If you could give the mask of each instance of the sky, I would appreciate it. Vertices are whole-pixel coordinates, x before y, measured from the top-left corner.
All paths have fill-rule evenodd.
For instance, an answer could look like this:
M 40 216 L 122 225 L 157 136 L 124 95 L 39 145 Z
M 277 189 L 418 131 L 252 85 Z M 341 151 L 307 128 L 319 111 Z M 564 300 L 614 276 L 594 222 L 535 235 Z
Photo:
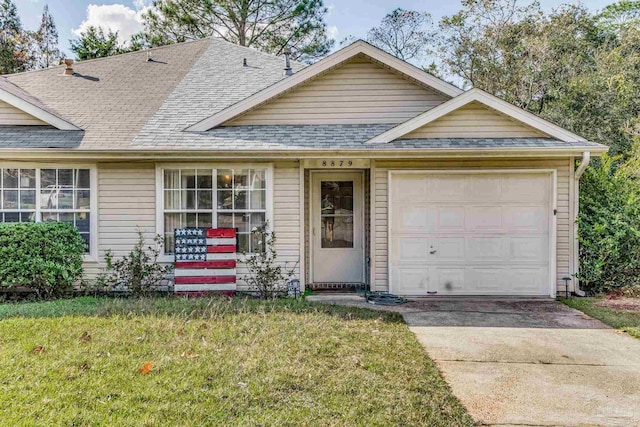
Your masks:
M 44 4 L 48 4 L 58 28 L 61 50 L 69 57 L 73 57 L 68 39 L 77 38 L 81 31 L 91 25 L 101 26 L 118 32 L 123 41 L 141 29 L 141 13 L 151 0 L 128 0 L 110 1 L 88 0 L 15 0 L 24 28 L 37 29 Z M 460 0 L 397 0 L 393 1 L 377 0 L 325 0 L 325 5 L 330 9 L 326 19 L 330 35 L 338 41 L 349 35 L 362 39 L 371 27 L 376 26 L 387 13 L 398 7 L 409 10 L 425 11 L 430 13 L 436 21 L 443 16 L 452 15 L 460 9 Z M 580 2 L 595 12 L 616 0 L 584 0 Z M 563 3 L 579 3 L 574 0 L 539 0 L 544 10 L 550 10 Z

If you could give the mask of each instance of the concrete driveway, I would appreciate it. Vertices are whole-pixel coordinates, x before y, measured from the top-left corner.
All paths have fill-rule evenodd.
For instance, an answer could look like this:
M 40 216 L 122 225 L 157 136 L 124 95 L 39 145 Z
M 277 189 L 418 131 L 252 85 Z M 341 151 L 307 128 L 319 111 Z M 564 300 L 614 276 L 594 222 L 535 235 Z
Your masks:
M 640 426 L 640 341 L 608 327 L 600 322 L 552 300 L 474 299 L 425 299 L 413 301 L 394 309 L 401 312 L 410 328 L 440 368 L 455 394 L 479 423 L 488 425 L 567 426 Z M 351 299 L 347 305 L 364 305 L 361 300 Z

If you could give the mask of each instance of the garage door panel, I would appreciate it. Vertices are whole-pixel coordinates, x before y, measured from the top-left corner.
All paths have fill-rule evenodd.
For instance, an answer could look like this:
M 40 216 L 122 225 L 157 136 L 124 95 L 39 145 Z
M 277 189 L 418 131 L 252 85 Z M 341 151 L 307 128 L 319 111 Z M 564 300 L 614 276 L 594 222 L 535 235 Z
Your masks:
M 548 197 L 549 178 L 541 179 L 540 175 L 523 175 L 521 176 L 510 176 L 502 179 L 502 201 L 507 202 L 516 202 L 546 204 Z
M 513 268 L 509 270 L 508 275 L 512 293 L 523 295 L 539 295 L 545 293 L 545 285 L 548 281 L 548 270 L 545 266 L 544 268 Z
M 466 227 L 465 214 L 465 206 L 454 206 L 446 205 L 444 206 L 439 206 L 435 208 L 435 223 L 432 229 L 433 231 L 442 232 L 447 232 L 464 231 Z
M 486 203 L 497 202 L 501 199 L 502 189 L 502 179 L 500 176 L 490 175 L 476 175 L 468 176 L 461 175 L 460 178 L 466 180 L 466 195 L 465 200 L 472 202 L 474 201 Z
M 429 228 L 431 213 L 432 209 L 427 207 L 412 205 L 408 203 L 397 208 L 397 220 L 395 223 L 394 232 L 402 233 L 415 232 L 427 232 Z
M 505 231 L 508 233 L 519 232 L 542 233 L 548 233 L 548 209 L 542 206 L 506 206 L 504 209 L 503 218 L 505 226 Z
M 397 265 L 404 264 L 409 265 L 413 264 L 424 265 L 429 261 L 429 251 L 430 243 L 428 238 L 416 236 L 394 236 L 394 246 L 397 250 L 392 257 L 392 262 Z
M 437 236 L 430 239 L 430 243 L 429 247 L 430 251 L 435 250 L 434 254 L 429 253 L 431 256 L 428 262 L 464 262 L 466 257 L 465 244 L 465 236 L 453 237 L 443 237 Z
M 423 176 L 417 175 L 406 175 L 400 180 L 395 180 L 392 184 L 393 191 L 392 196 L 394 202 L 401 202 L 418 203 L 427 201 L 428 187 L 428 180 L 425 180 Z
M 491 261 L 499 262 L 505 259 L 505 240 L 503 236 L 492 236 L 488 237 L 476 236 L 471 236 L 466 238 L 467 254 L 467 263 L 479 263 Z
M 470 232 L 485 232 L 490 231 L 499 232 L 502 230 L 503 220 L 502 215 L 503 208 L 500 206 L 482 206 L 472 205 L 467 207 L 466 212 L 466 230 Z
M 403 284 L 403 290 L 406 294 L 421 295 L 427 295 L 429 279 L 429 272 L 428 268 L 407 267 L 399 266 L 392 267 L 392 278 Z
M 390 247 L 391 255 L 391 288 L 394 292 L 410 295 L 424 295 L 435 292 L 440 295 L 546 295 L 550 286 L 550 240 L 551 181 L 548 174 L 521 173 L 460 173 L 442 174 L 425 172 L 424 174 L 392 173 L 393 188 L 403 202 L 390 205 L 391 223 Z
M 435 286 L 431 289 L 437 291 L 437 294 L 445 294 L 449 293 L 454 294 L 461 294 L 465 292 L 465 268 L 436 268 L 431 276 L 436 278 Z
M 548 263 L 549 251 L 548 236 L 514 236 L 509 239 L 509 261 L 514 262 L 536 262 L 545 265 Z
M 466 269 L 465 280 L 470 285 L 465 287 L 468 294 L 490 294 L 501 293 L 505 291 L 505 268 L 492 268 L 470 267 Z
M 428 188 L 429 202 L 444 202 L 465 200 L 466 182 L 465 177 L 441 175 L 442 176 L 434 176 L 426 182 L 429 182 Z

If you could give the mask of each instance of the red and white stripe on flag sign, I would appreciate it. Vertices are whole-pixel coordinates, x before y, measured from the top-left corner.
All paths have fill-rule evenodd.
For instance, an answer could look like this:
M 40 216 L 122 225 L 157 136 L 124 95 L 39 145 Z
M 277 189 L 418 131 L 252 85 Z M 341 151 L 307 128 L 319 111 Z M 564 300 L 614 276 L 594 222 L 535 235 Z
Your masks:
M 175 257 L 174 269 L 175 283 L 174 292 L 229 291 L 236 291 L 236 229 L 216 229 L 182 228 L 175 230 L 175 245 L 174 249 Z

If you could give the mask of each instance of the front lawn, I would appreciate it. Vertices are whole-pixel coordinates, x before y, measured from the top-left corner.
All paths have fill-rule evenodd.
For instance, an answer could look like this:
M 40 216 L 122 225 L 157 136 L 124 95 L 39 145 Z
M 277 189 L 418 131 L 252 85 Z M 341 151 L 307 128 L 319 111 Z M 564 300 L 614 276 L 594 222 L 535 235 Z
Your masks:
M 624 331 L 635 337 L 640 339 L 640 310 L 635 309 L 636 304 L 620 304 L 615 300 L 611 302 L 604 297 L 598 297 L 596 298 L 582 298 L 562 299 L 562 302 L 571 307 L 579 310 L 590 316 L 598 319 L 611 326 Z M 622 307 L 633 307 L 633 309 L 619 309 Z
M 316 426 L 387 425 L 473 425 L 472 420 L 453 395 L 436 368 L 398 315 L 359 309 L 319 305 L 303 301 L 264 302 L 239 299 L 206 299 L 188 300 L 176 298 L 125 300 L 79 298 L 50 302 L 0 305 L 0 390 L 0 419 L 4 425 L 110 425 L 127 426 L 154 425 L 231 425 Z

